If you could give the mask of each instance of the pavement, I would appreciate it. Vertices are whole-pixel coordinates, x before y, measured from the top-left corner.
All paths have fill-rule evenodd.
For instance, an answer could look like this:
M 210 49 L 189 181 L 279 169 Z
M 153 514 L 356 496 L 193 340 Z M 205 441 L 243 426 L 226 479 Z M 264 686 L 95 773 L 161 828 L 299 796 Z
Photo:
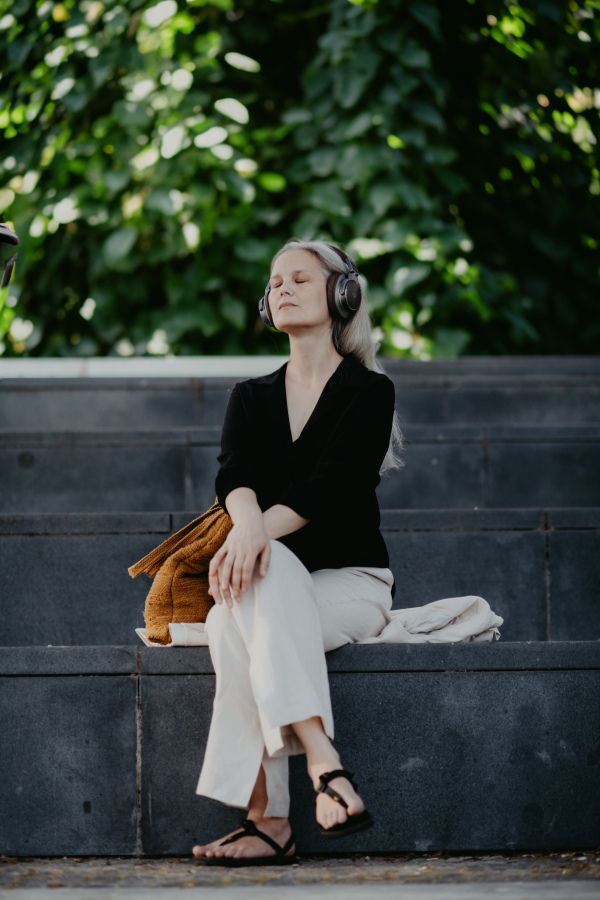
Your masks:
M 595 852 L 487 854 L 463 855 L 444 853 L 370 857 L 362 855 L 334 858 L 311 856 L 301 857 L 296 865 L 288 867 L 248 867 L 229 869 L 197 866 L 191 858 L 16 858 L 0 857 L 0 900 L 44 900 L 50 893 L 53 900 L 175 900 L 203 900 L 328 900 L 600 900 L 600 851 Z

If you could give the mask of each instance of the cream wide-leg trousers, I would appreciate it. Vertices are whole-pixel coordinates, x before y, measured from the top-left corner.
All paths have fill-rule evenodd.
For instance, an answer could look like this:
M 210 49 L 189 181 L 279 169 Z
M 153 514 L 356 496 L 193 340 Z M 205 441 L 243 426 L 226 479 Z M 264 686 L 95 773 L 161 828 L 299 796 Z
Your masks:
M 206 619 L 206 632 L 216 677 L 216 693 L 205 755 L 196 793 L 246 810 L 262 763 L 265 772 L 268 801 L 265 816 L 289 816 L 288 756 L 305 752 L 290 723 L 320 715 L 327 735 L 333 740 L 334 730 L 325 652 L 378 634 L 390 621 L 392 572 L 384 568 L 358 568 L 324 569 L 310 573 L 293 552 L 277 540 L 271 540 L 271 558 L 267 573 L 262 579 L 256 571 L 248 589 L 230 609 L 225 603 L 213 606 Z

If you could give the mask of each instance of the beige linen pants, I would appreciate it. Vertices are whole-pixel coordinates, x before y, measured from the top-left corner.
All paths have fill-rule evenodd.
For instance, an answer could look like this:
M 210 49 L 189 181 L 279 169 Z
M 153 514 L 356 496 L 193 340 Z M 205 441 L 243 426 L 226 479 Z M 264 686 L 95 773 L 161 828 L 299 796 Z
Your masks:
M 325 652 L 378 634 L 390 622 L 392 572 L 384 568 L 323 569 L 310 573 L 293 552 L 277 540 L 271 540 L 271 559 L 265 578 L 255 573 L 247 591 L 231 609 L 224 604 L 215 605 L 208 614 L 205 627 L 216 678 L 216 693 L 207 745 L 196 793 L 246 810 L 262 763 L 265 772 L 268 800 L 265 816 L 289 816 L 288 756 L 305 752 L 290 723 L 320 715 L 327 735 L 333 740 L 334 730 Z

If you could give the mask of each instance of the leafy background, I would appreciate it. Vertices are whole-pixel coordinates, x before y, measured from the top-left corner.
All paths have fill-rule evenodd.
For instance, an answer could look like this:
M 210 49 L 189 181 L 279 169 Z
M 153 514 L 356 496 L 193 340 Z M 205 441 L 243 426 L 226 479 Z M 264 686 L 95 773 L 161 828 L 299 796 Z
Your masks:
M 600 344 L 598 228 L 599 211 L 600 1 L 505 3 L 482 0 L 314 0 L 150 0 L 63 0 L 0 0 L 0 210 L 22 238 L 16 276 L 0 297 L 0 348 L 5 356 L 54 356 L 285 353 L 287 339 L 264 328 L 256 313 L 272 253 L 290 236 L 336 240 L 353 254 L 369 282 L 372 316 L 386 354 L 426 358 L 467 354 L 597 353 Z

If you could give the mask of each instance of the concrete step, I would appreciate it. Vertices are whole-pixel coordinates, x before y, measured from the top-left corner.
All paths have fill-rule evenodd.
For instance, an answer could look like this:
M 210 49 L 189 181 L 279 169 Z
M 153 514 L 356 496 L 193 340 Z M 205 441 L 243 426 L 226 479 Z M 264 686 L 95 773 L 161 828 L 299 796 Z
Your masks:
M 589 713 L 600 704 L 600 643 L 498 643 L 493 644 L 346 646 L 327 655 L 337 746 L 345 766 L 353 772 L 376 825 L 370 830 L 336 842 L 336 853 L 593 849 L 600 843 L 600 824 L 597 813 L 597 772 L 600 756 L 597 718 Z M 0 843 L 6 856 L 188 855 L 193 842 L 205 842 L 236 827 L 241 812 L 194 794 L 208 733 L 214 693 L 214 677 L 207 648 L 112 647 L 0 648 L 1 795 Z M 314 817 L 314 792 L 306 774 L 304 757 L 291 759 L 291 818 L 300 854 L 332 851 L 318 835 Z
M 597 601 L 597 586 L 600 581 L 600 508 L 592 509 L 535 509 L 383 511 L 382 528 L 396 581 L 395 608 L 419 606 L 438 599 L 473 594 L 484 597 L 505 622 L 500 630 L 503 641 L 600 641 L 600 606 Z M 11 515 L 0 516 L 0 645 L 101 645 L 135 642 L 134 628 L 143 626 L 143 609 L 150 582 L 144 575 L 132 581 L 126 569 L 194 517 L 190 512 L 162 513 Z
M 202 510 L 214 503 L 220 428 L 133 429 L 54 432 L 35 430 L 0 431 L 0 512 L 63 512 L 148 511 L 170 509 Z M 413 425 L 406 429 L 406 467 L 385 476 L 377 490 L 382 508 L 481 508 L 547 506 L 600 506 L 600 425 L 576 426 L 435 426 Z
M 159 360 L 32 360 L 0 361 L 0 428 L 73 429 L 138 427 L 153 428 L 204 426 L 221 426 L 230 388 L 243 378 L 276 370 L 282 363 L 282 358 L 254 357 L 227 361 L 219 358 Z M 386 371 L 396 384 L 398 413 L 405 424 L 528 425 L 582 424 L 600 422 L 600 357 L 482 358 L 419 362 L 407 360 L 382 360 Z M 87 365 L 92 375 L 81 377 L 80 371 Z M 232 377 L 221 377 L 228 366 Z

